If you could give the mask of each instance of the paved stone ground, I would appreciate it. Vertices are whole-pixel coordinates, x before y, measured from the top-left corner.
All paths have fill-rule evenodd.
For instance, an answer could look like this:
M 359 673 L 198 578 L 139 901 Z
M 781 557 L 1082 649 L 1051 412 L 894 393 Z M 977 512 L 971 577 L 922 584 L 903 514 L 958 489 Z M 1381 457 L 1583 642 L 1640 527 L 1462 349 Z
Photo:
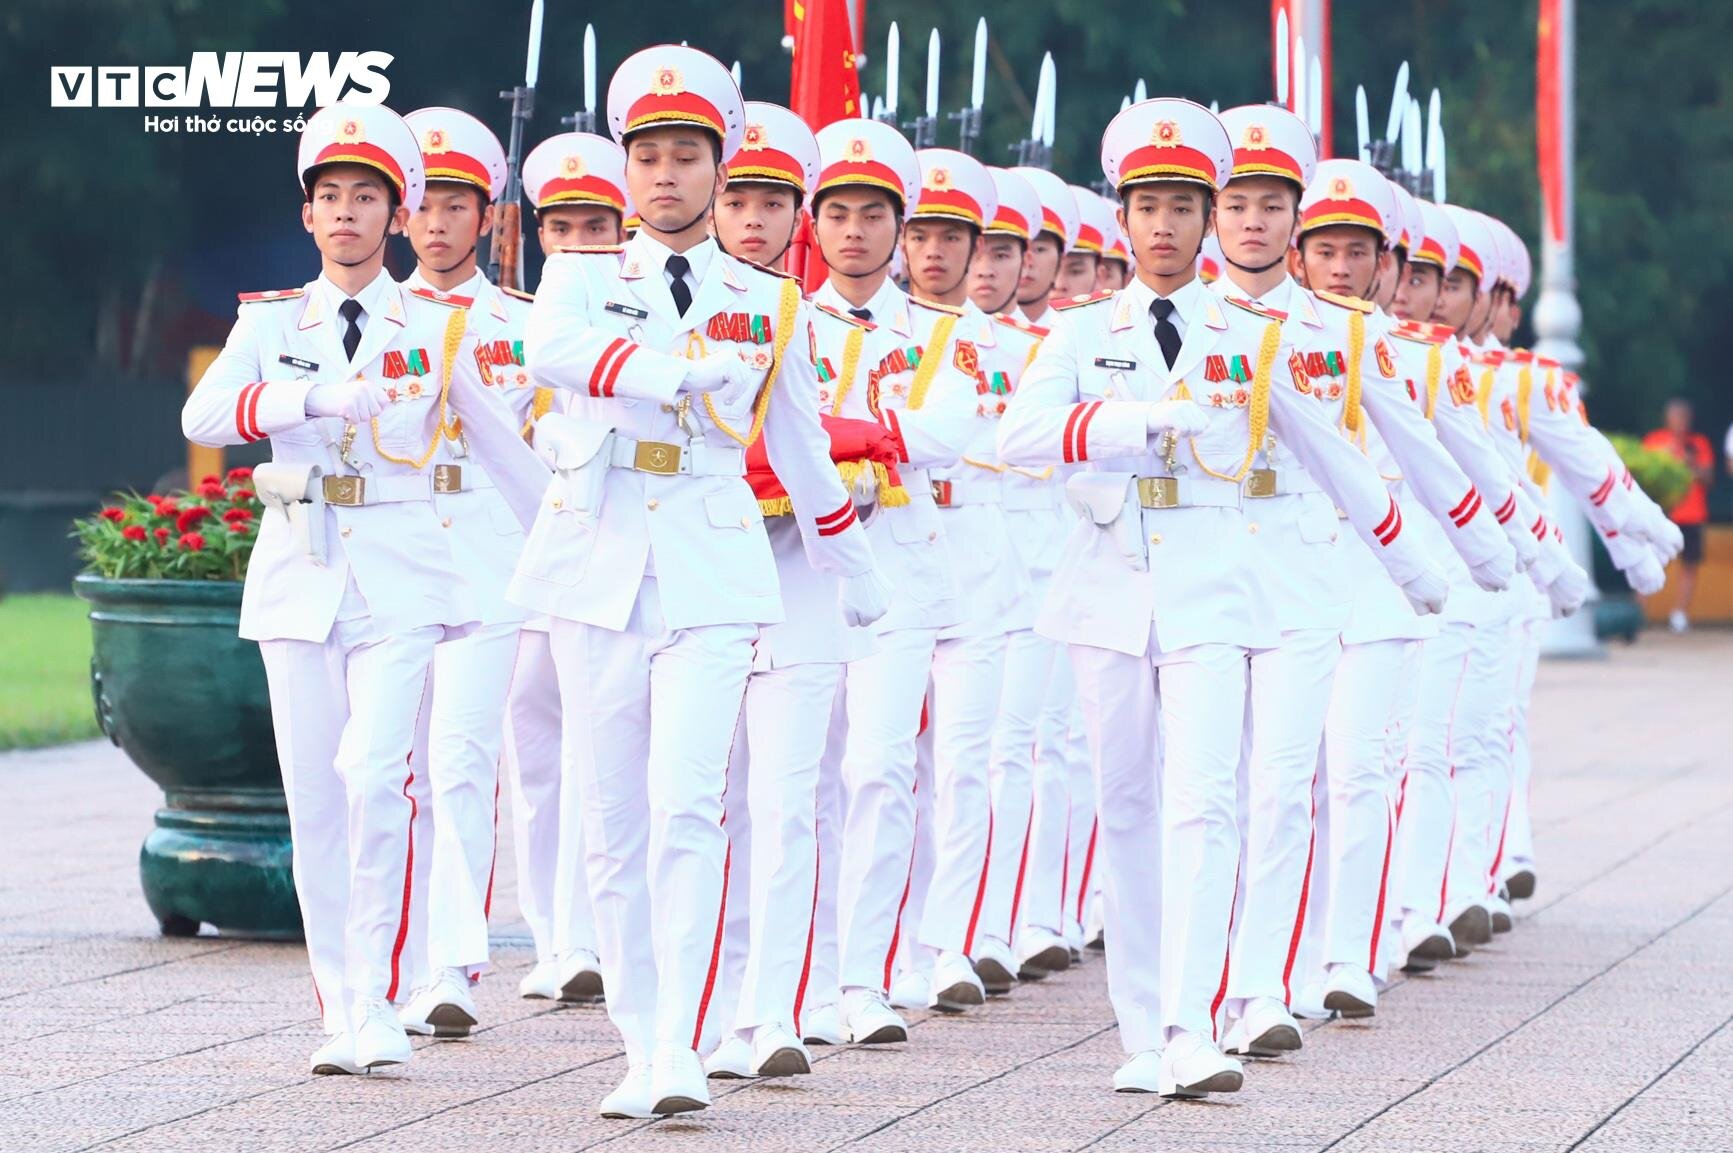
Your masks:
M 722 1090 L 707 1114 L 653 1123 L 601 1122 L 593 1107 L 623 1073 L 608 1025 L 598 1009 L 547 1009 L 513 996 L 530 958 L 509 887 L 498 896 L 501 974 L 482 985 L 483 1027 L 470 1042 L 422 1043 L 407 1071 L 368 1078 L 307 1078 L 304 1061 L 319 1041 L 303 954 L 295 946 L 159 937 L 138 893 L 135 856 L 158 796 L 115 750 L 94 744 L 0 759 L 0 1150 L 583 1150 L 912 1150 L 1221 1150 L 1464 1151 L 1733 1149 L 1733 778 L 1725 763 L 1733 742 L 1733 634 L 1654 636 L 1603 661 L 1543 664 L 1534 719 L 1541 885 L 1536 901 L 1520 905 L 1517 931 L 1437 976 L 1407 980 L 1388 994 L 1374 1023 L 1312 1026 L 1299 1058 L 1250 1068 L 1244 1093 L 1215 1103 L 1174 1104 L 1106 1091 L 1119 1055 L 1099 960 L 962 1019 L 918 1019 L 906 1050 L 823 1050 L 813 1077 Z

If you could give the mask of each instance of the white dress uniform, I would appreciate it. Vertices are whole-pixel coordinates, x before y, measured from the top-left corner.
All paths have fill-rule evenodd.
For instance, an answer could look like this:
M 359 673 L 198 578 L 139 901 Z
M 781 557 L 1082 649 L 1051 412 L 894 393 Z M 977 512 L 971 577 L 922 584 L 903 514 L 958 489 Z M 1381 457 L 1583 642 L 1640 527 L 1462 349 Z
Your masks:
M 358 1034 L 350 1067 L 406 1061 L 409 1051 L 387 1002 L 406 987 L 402 961 L 413 906 L 413 818 L 427 797 L 425 775 L 410 758 L 436 643 L 479 622 L 483 611 L 467 580 L 466 542 L 435 505 L 436 488 L 462 483 L 427 452 L 451 414 L 463 419 L 471 445 L 515 510 L 527 518 L 547 472 L 521 442 L 508 408 L 476 378 L 461 311 L 412 297 L 382 271 L 352 301 L 324 275 L 298 290 L 246 295 L 230 337 L 185 404 L 182 431 L 196 443 L 223 445 L 272 439 L 273 463 L 255 471 L 256 485 L 267 505 L 242 598 L 241 636 L 261 642 L 295 847 L 295 873 L 314 978 L 327 1032 Z M 335 104 L 317 113 L 303 133 L 299 168 L 304 180 L 323 164 L 361 163 L 383 171 L 412 211 L 422 194 L 419 156 L 410 130 L 384 107 Z M 370 429 L 307 414 L 307 397 L 317 384 L 374 380 L 388 402 Z M 360 329 L 352 356 L 345 346 L 351 324 Z
M 519 986 L 523 996 L 581 1002 L 599 999 L 601 986 L 592 904 L 585 879 L 580 792 L 573 763 L 562 755 L 560 693 L 546 616 L 534 615 L 524 621 L 507 704 L 502 765 L 511 789 L 518 905 L 535 942 L 537 965 Z M 628 216 L 631 208 L 624 184 L 624 151 L 612 141 L 590 133 L 562 133 L 544 140 L 524 158 L 524 191 L 538 211 L 567 204 L 595 204 Z M 539 386 L 535 389 L 529 419 L 568 411 L 570 393 Z M 521 344 L 510 351 L 521 356 Z
M 1074 250 L 1081 233 L 1082 223 L 1076 200 L 1069 186 L 1062 178 L 1047 170 L 1033 167 L 1018 167 L 1011 170 L 1034 189 L 1041 203 L 1042 215 L 1037 233 L 1047 233 L 1058 242 L 1061 266 L 1065 255 Z M 1018 315 L 1028 322 L 1050 326 L 1055 316 L 1049 306 L 1060 302 L 1057 296 L 1051 295 L 1036 303 L 1018 305 Z
M 915 743 L 938 633 L 960 619 L 950 549 L 926 469 L 956 463 L 976 428 L 974 383 L 952 364 L 952 348 L 921 344 L 940 322 L 956 320 L 916 306 L 889 278 L 858 310 L 829 281 L 814 294 L 814 303 L 870 322 L 874 328 L 840 346 L 825 344 L 826 330 L 818 329 L 817 359 L 836 375 L 820 386 L 833 415 L 883 422 L 897 438 L 903 504 L 882 505 L 868 531 L 897 595 L 891 611 L 877 626 L 877 652 L 850 663 L 845 674 L 846 734 L 841 768 L 847 801 L 838 884 L 839 983 L 845 994 L 844 1014 L 863 998 L 881 998 L 888 991 L 910 885 L 915 832 Z M 906 214 L 912 210 L 921 179 L 914 150 L 894 128 L 874 121 L 851 120 L 834 123 L 818 133 L 823 166 L 815 200 L 831 189 L 856 184 L 888 190 Z M 888 1019 L 883 1039 L 904 1040 L 903 1030 Z
M 1158 307 L 1151 288 L 1137 279 L 1127 289 L 1066 311 L 1038 354 L 1001 424 L 1000 451 L 1006 462 L 1029 466 L 1087 463 L 1090 470 L 1068 481 L 1068 494 L 1086 514 L 1055 577 L 1036 627 L 1070 645 L 1096 765 L 1110 988 L 1129 1065 L 1121 1071 L 1122 1087 L 1191 1095 L 1239 1088 L 1239 1067 L 1214 1050 L 1215 1015 L 1223 995 L 1238 843 L 1235 799 L 1249 652 L 1275 646 L 1280 626 L 1259 588 L 1250 539 L 1258 530 L 1258 513 L 1242 504 L 1241 483 L 1269 426 L 1333 492 L 1356 529 L 1377 546 L 1398 582 L 1428 601 L 1441 595 L 1442 584 L 1401 528 L 1400 512 L 1376 472 L 1295 387 L 1270 380 L 1287 355 L 1279 316 L 1248 302 L 1221 301 L 1193 279 Z M 1103 168 L 1118 185 L 1188 179 L 1214 189 L 1233 164 L 1226 131 L 1209 111 L 1183 100 L 1156 100 L 1121 111 L 1103 138 Z M 1163 405 L 1215 355 L 1255 365 L 1243 397 L 1224 389 L 1220 403 Z M 1164 314 L 1181 329 L 1182 345 L 1169 366 L 1150 319 Z M 1177 420 L 1184 436 L 1150 431 Z M 1147 841 L 1160 826 L 1159 857 Z M 1161 757 L 1153 756 L 1159 722 Z
M 809 556 L 822 569 L 842 577 L 845 605 L 864 580 L 879 592 L 872 552 L 834 467 L 817 417 L 815 372 L 797 342 L 808 330 L 805 307 L 793 282 L 728 257 L 709 239 L 674 254 L 643 229 L 618 256 L 613 250 L 559 252 L 548 259 L 527 330 L 526 353 L 539 383 L 573 391 L 570 417 L 545 416 L 536 428 L 557 469 L 510 590 L 517 602 L 553 617 L 551 637 L 582 795 L 587 867 L 610 1015 L 624 1037 L 630 1073 L 603 1111 L 639 1115 L 704 1107 L 709 1101 L 696 1055 L 718 972 L 729 848 L 722 817 L 727 763 L 760 625 L 784 619 L 774 558 L 744 466 L 745 447 L 762 432 L 771 464 L 789 492 Z M 657 46 L 627 59 L 609 87 L 610 124 L 617 137 L 668 124 L 691 125 L 715 134 L 729 158 L 741 140 L 743 111 L 737 88 L 715 58 L 684 47 Z M 691 383 L 737 376 L 744 367 L 750 386 L 694 395 Z

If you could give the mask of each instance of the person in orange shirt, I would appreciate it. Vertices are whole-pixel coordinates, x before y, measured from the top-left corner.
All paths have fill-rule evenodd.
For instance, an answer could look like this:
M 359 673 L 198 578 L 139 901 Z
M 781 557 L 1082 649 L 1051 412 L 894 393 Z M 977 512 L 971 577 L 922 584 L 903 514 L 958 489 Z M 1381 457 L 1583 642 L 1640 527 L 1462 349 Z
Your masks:
M 1664 426 L 1648 434 L 1643 441 L 1644 447 L 1668 452 L 1687 465 L 1694 478 L 1684 497 L 1667 514 L 1679 526 L 1684 538 L 1675 606 L 1669 615 L 1669 625 L 1676 634 L 1688 630 L 1688 611 L 1694 592 L 1703 555 L 1703 527 L 1707 517 L 1707 490 L 1713 480 L 1713 454 L 1708 438 L 1693 429 L 1693 409 L 1689 400 L 1681 397 L 1670 400 L 1665 408 Z

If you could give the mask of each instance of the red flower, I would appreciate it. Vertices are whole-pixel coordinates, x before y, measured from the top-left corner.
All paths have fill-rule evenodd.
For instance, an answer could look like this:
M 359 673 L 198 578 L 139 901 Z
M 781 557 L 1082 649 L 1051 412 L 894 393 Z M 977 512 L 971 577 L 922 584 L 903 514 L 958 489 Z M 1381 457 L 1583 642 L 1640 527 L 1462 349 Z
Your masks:
M 176 516 L 180 510 L 178 500 L 172 497 L 163 497 L 156 506 L 157 514 L 167 517 Z
M 228 493 L 221 481 L 213 477 L 201 482 L 197 491 L 199 496 L 211 499 L 225 499 Z
M 134 525 L 130 525 L 123 528 L 122 533 L 123 537 L 128 540 L 141 542 L 147 540 L 147 534 L 145 530 L 142 526 Z
M 231 494 L 231 499 L 237 502 L 251 501 L 256 498 L 254 490 L 246 488 L 237 488 Z
M 221 484 L 221 478 L 215 474 L 208 474 L 200 479 L 201 486 L 211 484 Z
M 226 482 L 232 484 L 238 481 L 250 479 L 253 472 L 252 468 L 248 467 L 237 467 L 229 470 L 226 476 Z
M 179 513 L 176 523 L 177 530 L 184 534 L 195 525 L 212 515 L 209 508 L 201 506 L 192 506 Z
M 205 546 L 205 538 L 201 534 L 195 532 L 182 535 L 179 539 L 179 548 L 190 551 L 202 551 Z
M 229 522 L 228 529 L 232 534 L 242 534 L 250 531 L 251 526 L 247 523 L 243 521 Z
M 118 523 L 124 520 L 126 516 L 125 511 L 117 507 L 110 506 L 102 509 L 100 515 L 104 518 L 112 522 Z
M 165 545 L 170 535 L 170 529 L 165 526 L 158 526 L 153 531 L 156 540 L 159 545 Z
M 223 519 L 230 524 L 244 523 L 253 519 L 255 515 L 251 509 L 239 507 L 229 509 L 223 515 Z

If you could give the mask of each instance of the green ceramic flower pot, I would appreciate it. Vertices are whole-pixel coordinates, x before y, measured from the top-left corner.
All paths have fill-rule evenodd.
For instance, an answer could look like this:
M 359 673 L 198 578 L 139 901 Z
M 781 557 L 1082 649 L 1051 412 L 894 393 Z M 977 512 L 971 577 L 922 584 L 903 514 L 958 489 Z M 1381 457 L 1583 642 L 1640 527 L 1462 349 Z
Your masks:
M 192 935 L 204 922 L 227 934 L 278 939 L 300 938 L 301 922 L 292 879 L 289 828 L 274 740 L 265 675 L 257 644 L 237 637 L 242 585 L 237 582 L 107 579 L 86 575 L 75 579 L 76 594 L 91 603 L 93 696 L 101 729 L 163 792 L 166 799 L 140 852 L 140 870 L 145 899 L 166 935 Z

